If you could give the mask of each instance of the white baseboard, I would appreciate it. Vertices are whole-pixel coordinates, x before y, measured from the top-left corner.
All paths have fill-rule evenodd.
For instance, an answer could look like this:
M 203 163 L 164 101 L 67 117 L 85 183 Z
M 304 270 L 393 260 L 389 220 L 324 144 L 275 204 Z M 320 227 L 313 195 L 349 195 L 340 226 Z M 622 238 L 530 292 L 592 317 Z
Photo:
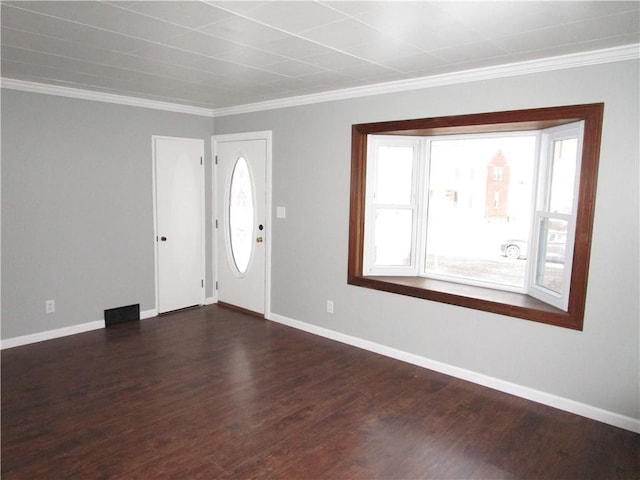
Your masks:
M 6 349 L 24 345 L 48 340 L 76 334 L 99 329 L 105 328 L 105 323 L 103 319 L 98 321 L 91 322 L 36 333 L 2 340 L 0 342 L 0 349 Z
M 97 321 L 50 330 L 8 339 L 0 340 L 0 350 L 39 342 L 85 332 L 105 328 L 105 320 Z M 140 312 L 140 319 L 145 319 L 155 317 L 158 315 L 156 308 Z
M 149 309 L 151 310 L 141 311 L 140 314 L 140 319 L 146 319 L 158 316 L 158 314 L 157 309 Z
M 634 432 L 640 433 L 640 419 L 625 416 L 596 407 L 513 383 L 462 368 L 454 366 L 373 342 L 296 320 L 270 312 L 268 319 L 278 323 L 369 351 L 458 378 L 539 403 Z
M 205 299 L 203 305 L 210 305 L 216 303 L 218 303 L 217 302 L 216 298 L 212 297 L 208 297 L 206 298 Z

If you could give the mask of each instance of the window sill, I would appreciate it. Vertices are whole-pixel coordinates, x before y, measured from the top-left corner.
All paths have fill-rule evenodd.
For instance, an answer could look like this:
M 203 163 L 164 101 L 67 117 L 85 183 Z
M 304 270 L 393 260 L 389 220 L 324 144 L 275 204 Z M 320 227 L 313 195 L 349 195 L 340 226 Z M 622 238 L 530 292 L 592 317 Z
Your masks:
M 540 301 L 528 295 L 519 293 L 502 291 L 419 277 L 377 276 L 355 276 L 347 282 L 352 285 L 434 301 L 499 314 L 580 330 L 581 326 L 581 319 L 578 323 L 571 314 Z

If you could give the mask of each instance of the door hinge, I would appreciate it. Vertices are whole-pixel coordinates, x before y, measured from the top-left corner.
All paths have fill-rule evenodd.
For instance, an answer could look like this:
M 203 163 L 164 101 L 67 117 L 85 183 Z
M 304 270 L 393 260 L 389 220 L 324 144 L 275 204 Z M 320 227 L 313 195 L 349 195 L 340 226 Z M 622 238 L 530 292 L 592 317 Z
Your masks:
M 203 165 L 203 157 L 201 157 L 200 160 L 200 164 Z
M 204 288 L 204 280 L 201 280 L 201 288 Z
M 217 230 L 218 226 L 218 221 L 216 218 L 215 223 L 215 227 Z
M 216 154 L 215 159 L 215 164 L 218 165 L 218 157 Z
M 215 284 L 215 289 L 218 290 L 218 281 L 216 281 Z

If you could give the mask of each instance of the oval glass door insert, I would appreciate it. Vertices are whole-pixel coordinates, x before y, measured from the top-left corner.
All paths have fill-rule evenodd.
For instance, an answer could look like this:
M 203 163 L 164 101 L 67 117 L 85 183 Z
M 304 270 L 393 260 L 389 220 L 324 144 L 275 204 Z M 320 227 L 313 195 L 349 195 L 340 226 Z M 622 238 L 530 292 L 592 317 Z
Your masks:
M 254 197 L 248 163 L 245 158 L 241 156 L 237 160 L 232 173 L 230 182 L 229 207 L 229 237 L 231 253 L 236 269 L 242 274 L 246 272 L 251 256 L 253 245 L 254 219 Z

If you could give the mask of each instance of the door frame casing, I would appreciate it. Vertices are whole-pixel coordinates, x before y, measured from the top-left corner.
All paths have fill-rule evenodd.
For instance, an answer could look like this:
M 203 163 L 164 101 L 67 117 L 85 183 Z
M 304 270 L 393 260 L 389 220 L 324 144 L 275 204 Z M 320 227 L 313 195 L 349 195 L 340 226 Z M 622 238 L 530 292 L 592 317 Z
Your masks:
M 271 319 L 271 267 L 272 245 L 272 223 L 273 219 L 272 210 L 272 130 L 261 131 L 214 135 L 211 138 L 212 159 L 214 164 L 212 170 L 212 222 L 213 226 L 212 243 L 212 254 L 214 283 L 213 294 L 213 303 L 218 303 L 218 291 L 215 287 L 218 280 L 218 268 L 217 255 L 219 248 L 215 224 L 217 216 L 217 197 L 216 193 L 217 177 L 216 159 L 218 142 L 227 142 L 261 140 L 265 140 L 266 144 L 265 161 L 265 235 L 266 239 L 265 246 L 265 279 L 264 318 Z M 218 219 L 221 228 L 222 219 Z
M 157 183 L 156 140 L 160 139 L 175 140 L 192 140 L 202 142 L 202 161 L 200 171 L 200 180 L 199 185 L 201 196 L 200 204 L 201 216 L 201 257 L 202 259 L 201 272 L 203 283 L 200 296 L 200 305 L 205 305 L 206 289 L 206 272 L 205 268 L 206 256 L 206 229 L 205 194 L 206 190 L 205 185 L 205 179 L 204 156 L 205 152 L 204 139 L 192 137 L 180 137 L 161 135 L 152 135 L 152 188 L 153 210 L 153 233 L 154 255 L 154 272 L 155 310 L 151 316 L 157 316 L 159 313 L 159 270 L 158 266 L 159 260 L 158 242 L 157 201 Z

